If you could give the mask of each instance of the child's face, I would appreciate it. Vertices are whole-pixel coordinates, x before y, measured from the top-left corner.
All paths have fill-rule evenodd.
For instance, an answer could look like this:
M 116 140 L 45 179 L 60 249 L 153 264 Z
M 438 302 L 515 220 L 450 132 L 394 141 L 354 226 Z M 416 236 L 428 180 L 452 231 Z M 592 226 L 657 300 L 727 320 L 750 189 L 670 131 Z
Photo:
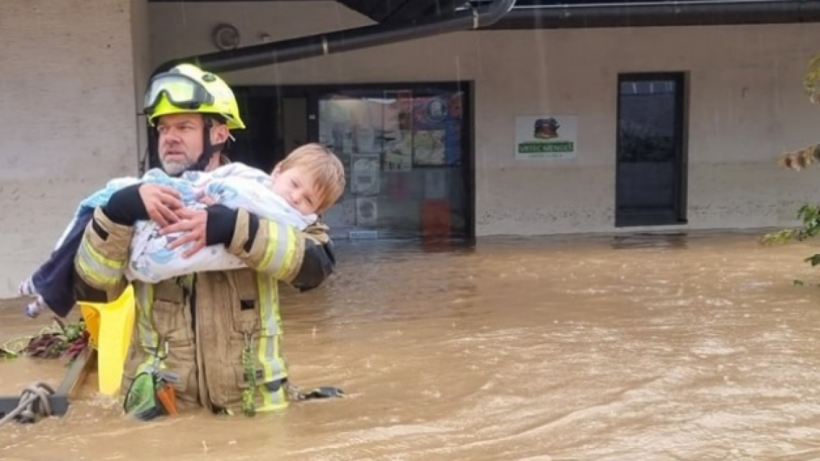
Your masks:
M 293 167 L 283 171 L 278 167 L 274 169 L 271 176 L 273 183 L 273 191 L 285 199 L 295 208 L 304 215 L 312 214 L 317 212 L 320 197 L 313 177 L 309 174 L 299 167 Z

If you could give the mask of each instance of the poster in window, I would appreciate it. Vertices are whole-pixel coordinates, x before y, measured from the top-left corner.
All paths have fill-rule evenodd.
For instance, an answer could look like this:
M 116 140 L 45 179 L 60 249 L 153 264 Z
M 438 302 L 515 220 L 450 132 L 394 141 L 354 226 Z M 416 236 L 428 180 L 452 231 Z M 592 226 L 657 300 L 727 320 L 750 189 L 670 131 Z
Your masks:
M 411 131 L 401 130 L 394 133 L 395 138 L 385 139 L 384 158 L 384 163 L 383 167 L 384 171 L 409 171 L 412 169 L 413 149 L 413 137 Z
M 378 141 L 377 143 L 376 131 L 374 128 L 365 126 L 358 126 L 354 128 L 355 138 L 355 151 L 361 153 L 377 153 L 382 151 L 382 147 Z
M 363 227 L 373 226 L 377 224 L 378 215 L 377 202 L 375 197 L 356 197 L 356 225 Z
M 319 141 L 333 151 L 345 164 L 349 164 L 350 155 L 353 151 L 354 140 L 353 131 L 353 127 L 350 120 L 350 106 L 352 101 L 340 95 L 330 95 L 326 98 L 319 101 Z
M 355 226 L 356 220 L 356 214 L 355 197 L 351 195 L 345 194 L 337 203 L 322 215 L 322 221 L 331 227 L 332 231 L 346 232 Z
M 379 154 L 355 154 L 351 156 L 351 192 L 356 195 L 377 195 L 379 191 L 380 158 Z
M 419 166 L 450 166 L 459 165 L 461 160 L 461 126 L 462 120 L 461 93 L 455 93 L 422 98 L 416 97 L 413 101 L 413 164 Z
M 384 91 L 383 130 L 380 135 L 383 141 L 384 157 L 382 165 L 384 172 L 404 172 L 412 170 L 412 90 L 399 90 L 397 91 Z

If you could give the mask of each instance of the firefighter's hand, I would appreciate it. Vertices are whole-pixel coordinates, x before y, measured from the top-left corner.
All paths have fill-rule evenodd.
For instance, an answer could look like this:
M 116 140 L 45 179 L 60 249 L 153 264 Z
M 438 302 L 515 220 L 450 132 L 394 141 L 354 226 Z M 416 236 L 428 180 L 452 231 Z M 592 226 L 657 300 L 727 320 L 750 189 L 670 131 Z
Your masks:
M 233 210 L 221 205 L 213 205 L 204 210 L 200 209 L 196 210 L 187 208 L 183 208 L 175 212 L 181 220 L 160 230 L 163 235 L 178 232 L 183 234 L 168 245 L 170 250 L 192 242 L 191 247 L 183 253 L 183 257 L 189 257 L 206 246 L 221 244 L 228 246 L 233 238 L 237 217 L 237 210 Z
M 174 213 L 168 208 L 180 203 L 176 191 L 166 186 L 161 186 L 150 184 L 137 183 L 120 189 L 113 194 L 102 208 L 103 213 L 113 222 L 120 225 L 132 226 L 138 221 L 146 221 L 158 215 L 164 212 Z M 152 206 L 149 210 L 146 205 Z
M 180 220 L 175 211 L 183 209 L 180 193 L 172 187 L 154 184 L 143 184 L 139 189 L 139 193 L 149 218 L 161 227 L 165 227 Z
M 308 226 L 304 231 L 305 237 L 310 239 L 319 244 L 325 244 L 330 242 L 330 238 L 328 234 L 329 230 L 329 227 L 323 223 L 318 222 Z
M 180 233 L 181 235 L 171 241 L 168 245 L 168 249 L 174 249 L 190 243 L 191 245 L 183 254 L 183 258 L 188 258 L 206 246 L 206 240 L 208 213 L 203 209 L 180 208 L 175 213 L 179 220 L 174 223 L 162 228 L 160 232 L 164 235 L 175 233 Z

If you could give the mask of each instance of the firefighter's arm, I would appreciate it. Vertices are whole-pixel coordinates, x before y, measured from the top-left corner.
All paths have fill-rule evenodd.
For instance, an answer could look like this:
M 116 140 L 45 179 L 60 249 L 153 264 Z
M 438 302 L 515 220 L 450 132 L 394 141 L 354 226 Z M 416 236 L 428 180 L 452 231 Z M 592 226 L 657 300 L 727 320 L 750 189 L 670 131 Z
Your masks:
M 139 195 L 138 187 L 131 187 L 115 193 L 106 205 L 95 210 L 92 218 L 86 227 L 74 261 L 75 273 L 74 290 L 78 299 L 96 302 L 103 302 L 118 298 L 127 285 L 123 273 L 127 263 L 129 246 L 133 233 L 133 223 L 139 218 L 148 217 Z
M 206 245 L 223 243 L 229 252 L 239 258 L 249 267 L 304 290 L 317 287 L 333 272 L 335 264 L 332 245 L 323 229 L 315 228 L 307 232 L 302 232 L 291 226 L 260 218 L 244 209 L 233 210 L 220 205 L 208 207 L 208 216 L 206 226 Z

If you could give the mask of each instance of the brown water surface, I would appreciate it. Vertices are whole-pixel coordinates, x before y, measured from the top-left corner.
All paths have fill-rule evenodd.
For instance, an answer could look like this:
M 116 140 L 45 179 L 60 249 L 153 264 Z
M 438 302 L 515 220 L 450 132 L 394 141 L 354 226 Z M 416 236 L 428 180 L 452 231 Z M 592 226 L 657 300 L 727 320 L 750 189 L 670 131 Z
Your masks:
M 49 419 L 27 426 L 12 424 L 0 428 L 0 459 L 9 460 L 377 460 L 820 460 L 820 357 L 817 340 L 820 323 L 820 288 L 793 286 L 793 279 L 820 282 L 820 274 L 801 260 L 815 250 L 808 244 L 768 248 L 757 245 L 757 234 L 700 234 L 682 236 L 649 236 L 482 240 L 477 248 L 434 248 L 384 243 L 341 247 L 339 273 L 322 289 L 302 294 L 287 290 L 283 297 L 285 348 L 294 381 L 307 387 L 332 383 L 346 389 L 349 398 L 296 403 L 283 413 L 252 418 L 212 416 L 201 412 L 144 423 L 121 416 L 117 402 L 95 394 L 92 381 L 66 417 Z M 58 384 L 66 367 L 60 363 L 21 359 L 0 363 L 0 392 L 11 396 L 38 378 Z M 35 331 L 49 321 L 23 318 L 19 301 L 9 301 L 0 313 L 0 340 Z

